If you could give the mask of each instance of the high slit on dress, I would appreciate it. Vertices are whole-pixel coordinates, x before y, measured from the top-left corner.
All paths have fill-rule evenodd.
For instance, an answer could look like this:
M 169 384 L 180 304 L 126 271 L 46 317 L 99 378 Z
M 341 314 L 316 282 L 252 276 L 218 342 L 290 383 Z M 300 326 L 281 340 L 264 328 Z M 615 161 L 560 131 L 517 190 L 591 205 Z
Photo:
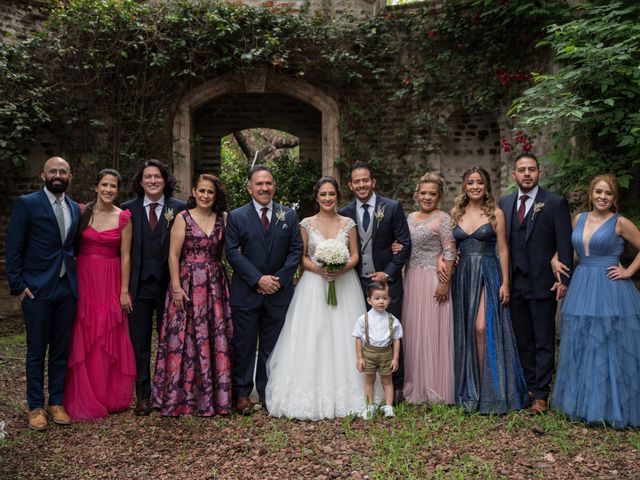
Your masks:
M 454 339 L 455 403 L 464 407 L 467 411 L 485 414 L 500 413 L 524 408 L 528 403 L 527 389 L 520 363 L 513 332 L 509 308 L 500 304 L 499 295 L 501 276 L 499 261 L 496 252 L 496 234 L 491 224 L 486 223 L 468 235 L 458 224 L 453 233 L 459 248 L 459 261 L 454 275 L 452 293 L 454 313 Z M 476 327 L 480 301 L 484 292 L 485 316 L 484 352 L 481 369 L 479 364 L 476 340 Z

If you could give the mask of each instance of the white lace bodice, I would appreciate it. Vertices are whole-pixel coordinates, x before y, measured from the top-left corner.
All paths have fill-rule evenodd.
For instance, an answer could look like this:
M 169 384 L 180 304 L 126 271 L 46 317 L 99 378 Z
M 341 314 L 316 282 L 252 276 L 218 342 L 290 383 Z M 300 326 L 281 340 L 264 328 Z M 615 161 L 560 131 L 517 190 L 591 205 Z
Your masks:
M 307 232 L 308 236 L 307 255 L 314 263 L 317 263 L 315 259 L 315 249 L 318 244 L 327 239 L 322 234 L 316 226 L 317 219 L 314 217 L 307 217 L 300 222 L 300 226 L 304 228 Z M 349 243 L 349 233 L 352 228 L 355 228 L 355 223 L 350 217 L 342 217 L 339 231 L 335 239 L 344 242 L 348 248 Z
M 445 260 L 454 260 L 456 256 L 456 244 L 452 232 L 452 221 L 449 215 L 444 212 L 441 211 L 433 213 L 427 220 L 417 220 L 414 213 L 410 214 L 408 218 L 408 224 L 411 236 L 412 248 L 411 254 L 409 262 L 409 267 L 419 267 L 434 270 L 437 268 L 437 262 L 438 256 L 442 253 Z

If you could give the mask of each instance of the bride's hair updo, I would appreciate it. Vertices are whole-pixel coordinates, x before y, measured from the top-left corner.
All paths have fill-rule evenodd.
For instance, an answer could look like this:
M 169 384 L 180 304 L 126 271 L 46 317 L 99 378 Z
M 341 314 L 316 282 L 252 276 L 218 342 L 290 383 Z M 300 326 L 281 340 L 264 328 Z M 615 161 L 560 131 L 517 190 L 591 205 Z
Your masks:
M 491 224 L 495 227 L 496 222 L 496 218 L 495 214 L 496 206 L 495 200 L 492 194 L 491 183 L 489 174 L 483 167 L 477 166 L 472 166 L 462 175 L 462 183 L 460 191 L 460 195 L 456 197 L 454 206 L 452 210 L 452 217 L 454 226 L 457 225 L 464 214 L 469 203 L 469 199 L 466 192 L 466 184 L 468 179 L 471 174 L 475 173 L 479 174 L 485 186 L 485 195 L 483 203 L 483 211 Z
M 313 188 L 313 196 L 316 201 L 318 193 L 323 184 L 329 183 L 333 186 L 336 192 L 337 204 L 339 204 L 341 200 L 341 194 L 339 185 L 335 178 L 330 176 L 322 176 L 316 183 Z M 316 208 L 318 208 L 317 201 L 316 203 Z

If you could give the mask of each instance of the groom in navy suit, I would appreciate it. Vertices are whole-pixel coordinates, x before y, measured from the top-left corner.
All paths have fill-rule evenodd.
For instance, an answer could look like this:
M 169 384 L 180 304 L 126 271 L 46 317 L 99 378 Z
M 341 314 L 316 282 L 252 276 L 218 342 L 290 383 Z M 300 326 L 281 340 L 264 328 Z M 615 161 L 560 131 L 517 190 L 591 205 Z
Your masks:
M 387 310 L 400 320 L 402 315 L 403 289 L 402 268 L 409 259 L 411 252 L 411 239 L 406 218 L 401 204 L 397 201 L 377 195 L 374 191 L 376 183 L 371 165 L 361 161 L 357 161 L 352 164 L 349 186 L 356 198 L 339 212 L 342 215 L 352 218 L 357 226 L 360 259 L 357 267 L 365 299 L 367 295 L 367 288 L 374 281 L 388 283 L 391 296 L 391 302 Z M 403 355 L 401 349 L 399 368 L 393 375 L 394 393 L 394 403 L 401 403 L 404 380 Z M 395 240 L 403 246 L 399 253 L 393 254 L 391 246 Z
M 57 424 L 66 425 L 72 422 L 62 405 L 71 332 L 75 318 L 78 293 L 76 270 L 74 256 L 74 242 L 79 222 L 80 210 L 78 205 L 64 194 L 72 178 L 69 164 L 61 157 L 52 157 L 46 161 L 41 177 L 45 185 L 40 191 L 18 197 L 15 202 L 9 222 L 6 243 L 6 268 L 11 294 L 19 296 L 25 320 L 27 343 L 26 370 L 30 428 L 43 431 L 48 426 L 47 415 Z M 48 348 L 48 405 L 45 412 L 44 385 L 45 358 Z
M 521 363 L 527 383 L 531 402 L 531 412 L 542 413 L 547 411 L 547 401 L 555 360 L 555 320 L 557 301 L 565 295 L 567 279 L 558 282 L 552 271 L 551 261 L 556 253 L 559 261 L 570 268 L 572 264 L 573 254 L 571 243 L 571 220 L 567 200 L 538 186 L 540 171 L 537 158 L 532 153 L 523 153 L 516 158 L 512 174 L 518 186 L 518 192 L 500 198 L 499 204 L 505 215 L 510 252 L 511 288 L 511 298 L 510 302 L 512 321 Z
M 275 345 L 285 320 L 286 313 L 293 294 L 293 277 L 302 257 L 303 243 L 295 211 L 274 202 L 275 182 L 271 171 L 266 166 L 257 165 L 249 170 L 247 187 L 253 201 L 228 213 L 226 236 L 226 256 L 233 270 L 230 292 L 234 333 L 233 384 L 236 412 L 243 414 L 250 414 L 252 406 L 249 397 L 253 389 L 257 341 L 259 346 L 255 386 L 263 405 L 267 381 L 266 362 Z

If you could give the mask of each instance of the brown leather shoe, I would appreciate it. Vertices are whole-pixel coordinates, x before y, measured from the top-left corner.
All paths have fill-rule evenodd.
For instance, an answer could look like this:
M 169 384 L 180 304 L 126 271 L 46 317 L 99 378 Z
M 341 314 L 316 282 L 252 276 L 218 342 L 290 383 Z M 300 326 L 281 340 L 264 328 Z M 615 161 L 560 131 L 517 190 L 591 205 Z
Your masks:
M 236 401 L 235 407 L 235 411 L 242 415 L 248 415 L 252 414 L 253 406 L 249 398 L 250 397 L 238 397 Z
M 134 409 L 134 414 L 137 416 L 149 416 L 152 410 L 149 399 L 144 399 L 136 402 L 136 405 Z
M 48 427 L 47 417 L 43 408 L 39 408 L 28 411 L 28 420 L 29 428 L 34 430 L 41 431 L 46 430 Z
M 49 405 L 46 409 L 46 414 L 51 418 L 53 422 L 59 425 L 72 425 L 72 420 L 62 405 Z
M 543 414 L 547 412 L 548 408 L 547 402 L 546 400 L 538 399 L 534 399 L 530 408 L 530 411 L 535 414 Z

